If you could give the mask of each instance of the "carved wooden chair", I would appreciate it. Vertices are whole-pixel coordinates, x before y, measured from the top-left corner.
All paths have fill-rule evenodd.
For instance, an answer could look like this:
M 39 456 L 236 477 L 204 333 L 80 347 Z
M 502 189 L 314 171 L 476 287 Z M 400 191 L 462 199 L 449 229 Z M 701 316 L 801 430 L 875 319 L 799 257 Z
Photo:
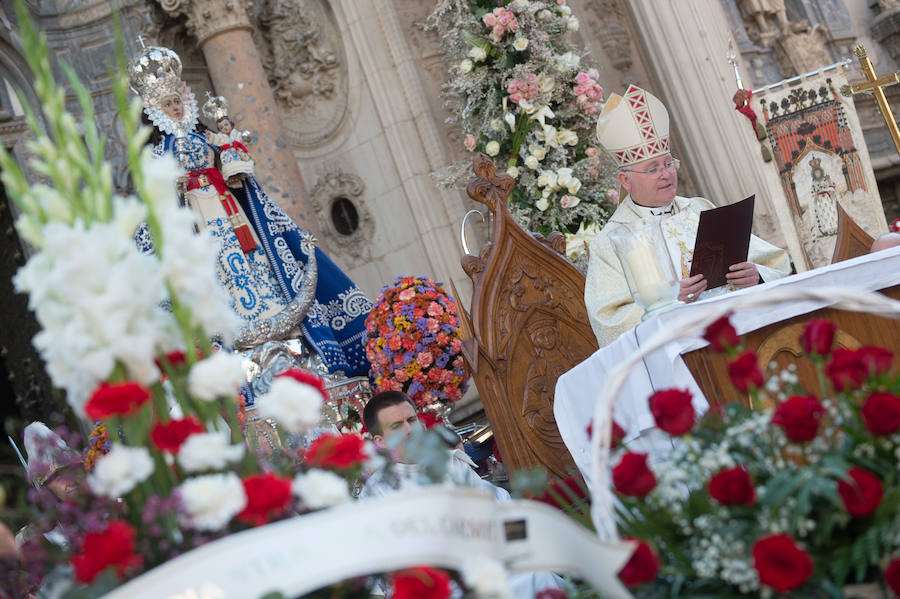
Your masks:
M 576 470 L 558 431 L 553 412 L 553 402 L 557 378 L 598 349 L 584 303 L 585 277 L 564 257 L 565 237 L 557 232 L 546 238 L 525 231 L 513 220 L 507 208 L 507 200 L 515 184 L 514 179 L 505 173 L 497 175 L 490 157 L 480 154 L 474 160 L 475 177 L 467 187 L 468 196 L 489 208 L 493 214 L 493 241 L 481 251 L 479 256 L 465 255 L 461 266 L 472 280 L 474 287 L 471 311 L 460 308 L 463 351 L 506 466 L 510 470 L 539 466 L 546 468 L 549 474 L 564 478 Z
M 871 248 L 874 238 L 861 228 L 845 210 L 837 202 L 836 207 L 838 215 L 838 227 L 833 255 L 830 263 L 834 263 L 867 254 Z

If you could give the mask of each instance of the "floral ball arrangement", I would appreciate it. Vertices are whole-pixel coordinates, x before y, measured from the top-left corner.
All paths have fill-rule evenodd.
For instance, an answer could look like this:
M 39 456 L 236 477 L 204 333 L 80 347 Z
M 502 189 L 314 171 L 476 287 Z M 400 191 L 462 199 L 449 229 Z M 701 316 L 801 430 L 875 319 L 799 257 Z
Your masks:
M 442 401 L 455 402 L 463 396 L 468 378 L 461 353 L 462 344 L 458 332 L 458 320 L 455 302 L 434 279 L 422 277 L 399 277 L 393 285 L 384 287 L 366 321 L 368 340 L 366 346 L 367 357 L 371 364 L 371 377 L 377 392 L 391 390 L 402 391 L 408 394 L 420 408 Z

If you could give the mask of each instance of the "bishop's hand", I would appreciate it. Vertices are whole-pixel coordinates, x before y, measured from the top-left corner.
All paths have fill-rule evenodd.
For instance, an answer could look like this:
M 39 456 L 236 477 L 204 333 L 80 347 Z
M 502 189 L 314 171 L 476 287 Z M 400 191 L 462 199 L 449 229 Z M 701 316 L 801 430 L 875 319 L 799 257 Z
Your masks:
M 679 281 L 680 288 L 677 298 L 678 300 L 686 303 L 690 303 L 696 300 L 702 292 L 706 290 L 708 282 L 704 279 L 702 274 L 698 274 Z

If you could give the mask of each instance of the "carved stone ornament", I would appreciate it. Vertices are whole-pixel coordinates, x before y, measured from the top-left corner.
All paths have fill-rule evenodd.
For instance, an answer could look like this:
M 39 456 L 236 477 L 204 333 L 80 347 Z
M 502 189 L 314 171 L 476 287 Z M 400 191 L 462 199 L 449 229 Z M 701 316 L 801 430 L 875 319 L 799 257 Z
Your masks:
M 617 0 L 598 0 L 586 4 L 585 8 L 589 14 L 589 22 L 604 51 L 614 68 L 620 72 L 628 71 L 632 66 L 634 59 L 630 35 L 626 23 L 625 7 Z
M 584 301 L 585 278 L 560 252 L 559 236 L 543 237 L 526 232 L 513 220 L 505 203 L 514 186 L 514 180 L 507 174 L 495 175 L 493 162 L 481 153 L 475 160 L 475 177 L 466 190 L 472 199 L 486 205 L 494 214 L 493 245 L 483 248 L 480 257 L 470 255 L 463 258 L 463 268 L 474 282 L 471 316 L 460 310 L 464 334 L 463 351 L 506 464 L 511 469 L 542 466 L 556 476 L 566 477 L 575 469 L 559 433 L 552 410 L 557 378 L 596 351 L 597 345 L 589 323 Z
M 157 0 L 163 10 L 172 17 L 185 16 L 188 32 L 197 39 L 198 44 L 202 45 L 207 39 L 219 33 L 234 29 L 251 29 L 251 25 L 248 15 L 247 2 L 239 0 Z
M 329 247 L 337 250 L 339 254 L 359 263 L 370 262 L 372 242 L 374 231 L 374 221 L 362 198 L 365 190 L 365 183 L 359 176 L 344 171 L 339 168 L 333 168 L 318 177 L 310 194 L 314 210 L 319 219 L 321 230 L 328 231 L 327 235 Z M 334 203 L 342 198 L 352 201 L 358 218 L 356 230 L 349 234 L 341 233 L 335 226 L 332 214 Z
M 339 31 L 327 4 L 319 0 L 267 0 L 257 16 L 258 26 L 254 34 L 268 79 L 282 113 L 288 140 L 296 146 L 307 147 L 322 143 L 332 136 L 343 121 L 348 105 L 348 81 L 345 59 Z

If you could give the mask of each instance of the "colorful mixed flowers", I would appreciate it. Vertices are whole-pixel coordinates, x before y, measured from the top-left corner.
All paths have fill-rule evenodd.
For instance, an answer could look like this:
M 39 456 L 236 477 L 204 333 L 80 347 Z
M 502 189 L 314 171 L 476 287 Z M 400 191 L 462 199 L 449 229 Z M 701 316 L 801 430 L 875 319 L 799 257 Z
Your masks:
M 398 277 L 394 285 L 384 287 L 366 321 L 368 336 L 366 347 L 367 357 L 371 364 L 371 376 L 377 391 L 393 390 L 406 392 L 421 409 L 438 402 L 452 402 L 460 400 L 466 388 L 468 377 L 461 352 L 462 344 L 458 330 L 459 324 L 456 303 L 434 279 L 422 277 Z
M 679 589 L 672 596 L 770 596 L 772 591 L 806 597 L 840 597 L 844 584 L 869 583 L 900 593 L 900 425 L 900 376 L 891 372 L 893 353 L 881 347 L 835 348 L 836 325 L 816 318 L 806 324 L 799 342 L 818 374 L 818 388 L 801 389 L 794 364 L 765 378 L 754 351 L 742 351 L 741 342 L 726 316 L 707 327 L 705 335 L 713 350 L 729 355 L 729 374 L 736 388 L 749 396 L 749 404 L 715 405 L 697 422 L 688 391 L 663 390 L 650 397 L 650 408 L 658 428 L 673 436 L 674 451 L 669 459 L 653 465 L 645 454 L 623 450 L 612 472 L 613 485 L 621 502 L 618 512 L 620 529 L 640 540 L 640 548 L 620 575 L 637 597 L 656 597 L 661 589 Z

